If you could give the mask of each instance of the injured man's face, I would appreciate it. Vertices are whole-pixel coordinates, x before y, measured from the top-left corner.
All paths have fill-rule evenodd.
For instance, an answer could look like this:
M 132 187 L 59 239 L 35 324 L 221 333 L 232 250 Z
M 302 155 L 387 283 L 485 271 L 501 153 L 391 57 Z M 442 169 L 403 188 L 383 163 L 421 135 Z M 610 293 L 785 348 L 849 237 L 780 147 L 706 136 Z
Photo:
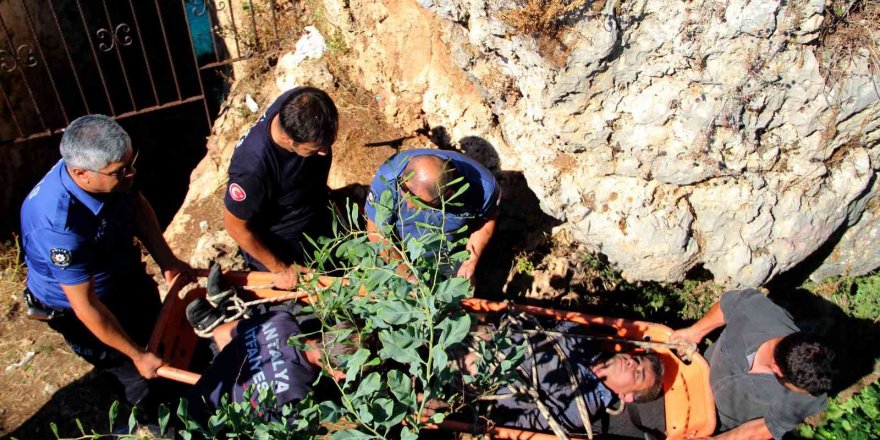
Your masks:
M 612 391 L 617 394 L 624 402 L 629 403 L 636 401 L 653 387 L 656 383 L 663 379 L 657 377 L 657 369 L 649 358 L 642 354 L 618 353 L 610 358 L 591 367 L 594 374 Z

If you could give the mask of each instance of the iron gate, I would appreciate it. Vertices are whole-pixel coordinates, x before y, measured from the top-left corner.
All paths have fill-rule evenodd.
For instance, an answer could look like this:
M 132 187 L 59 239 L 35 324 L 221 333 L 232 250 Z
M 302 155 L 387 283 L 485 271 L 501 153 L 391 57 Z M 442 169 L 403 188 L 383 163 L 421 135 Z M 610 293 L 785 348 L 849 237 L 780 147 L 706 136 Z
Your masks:
M 212 126 L 203 74 L 237 61 L 265 55 L 280 48 L 282 37 L 279 33 L 279 15 L 291 7 L 291 3 L 273 0 L 251 1 L 171 0 L 0 0 L 0 143 L 20 142 L 59 133 L 73 119 L 83 114 L 100 113 L 121 118 L 198 101 L 202 102 L 208 128 Z

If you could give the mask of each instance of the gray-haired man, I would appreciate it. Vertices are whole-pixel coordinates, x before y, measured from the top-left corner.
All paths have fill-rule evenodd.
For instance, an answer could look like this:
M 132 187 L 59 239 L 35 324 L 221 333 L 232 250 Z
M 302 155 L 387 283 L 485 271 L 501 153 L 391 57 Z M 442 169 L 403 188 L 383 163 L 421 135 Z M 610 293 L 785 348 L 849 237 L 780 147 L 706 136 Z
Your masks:
M 139 192 L 132 190 L 137 154 L 132 148 L 128 134 L 111 118 L 100 115 L 87 115 L 73 121 L 63 133 L 60 148 L 62 158 L 30 192 L 21 209 L 22 243 L 29 272 L 25 295 L 31 308 L 37 310 L 50 327 L 62 334 L 73 350 L 86 360 L 116 377 L 124 389 L 126 400 L 135 404 L 147 395 L 148 387 L 144 378 L 154 378 L 163 361 L 144 349 L 160 306 L 156 285 L 145 272 L 140 253 L 133 240 L 135 235 L 159 264 L 167 283 L 179 274 L 190 274 L 191 268 L 174 255 L 163 237 L 151 206 Z

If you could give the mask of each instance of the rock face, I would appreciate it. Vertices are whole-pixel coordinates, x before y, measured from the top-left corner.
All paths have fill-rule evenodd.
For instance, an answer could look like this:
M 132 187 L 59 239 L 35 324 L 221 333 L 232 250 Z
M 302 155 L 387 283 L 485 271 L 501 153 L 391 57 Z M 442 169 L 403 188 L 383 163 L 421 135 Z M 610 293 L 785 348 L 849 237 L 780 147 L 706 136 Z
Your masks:
M 788 2 L 766 0 L 589 2 L 560 19 L 566 26 L 556 35 L 524 35 L 509 24 L 509 12 L 529 0 L 324 0 L 325 16 L 349 49 L 344 56 L 353 75 L 376 96 L 388 118 L 406 129 L 443 127 L 453 143 L 467 151 L 469 139 L 492 146 L 489 167 L 522 170 L 547 213 L 567 222 L 577 240 L 607 255 L 629 279 L 679 281 L 696 265 L 711 271 L 720 284 L 757 287 L 826 247 L 830 256 L 813 275 L 860 274 L 880 266 L 877 202 L 880 131 L 880 100 L 867 62 L 868 50 L 855 51 L 845 74 L 832 80 L 822 74 L 816 40 L 825 13 L 823 0 Z

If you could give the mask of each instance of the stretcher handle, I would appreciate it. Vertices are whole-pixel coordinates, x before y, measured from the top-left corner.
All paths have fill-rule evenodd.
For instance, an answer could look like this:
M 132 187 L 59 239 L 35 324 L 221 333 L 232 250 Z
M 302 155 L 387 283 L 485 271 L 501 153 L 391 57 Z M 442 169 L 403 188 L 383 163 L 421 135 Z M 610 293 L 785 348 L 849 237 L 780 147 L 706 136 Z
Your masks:
M 172 367 L 165 365 L 167 366 L 161 366 L 157 371 L 157 375 L 162 378 L 193 385 L 201 378 L 201 375 L 184 370 Z

